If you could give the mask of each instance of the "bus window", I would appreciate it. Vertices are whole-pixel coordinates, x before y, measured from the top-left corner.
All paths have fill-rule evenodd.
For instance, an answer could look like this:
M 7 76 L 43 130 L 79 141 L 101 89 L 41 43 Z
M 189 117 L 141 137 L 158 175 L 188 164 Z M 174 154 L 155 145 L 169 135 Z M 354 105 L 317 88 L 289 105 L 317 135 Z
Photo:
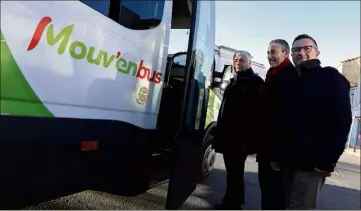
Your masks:
M 96 10 L 106 16 L 108 16 L 109 12 L 110 0 L 95 1 L 91 0 L 88 0 L 84 1 L 84 0 L 82 2 L 92 8 Z
M 177 56 L 173 59 L 173 63 L 179 65 L 186 66 L 186 61 L 187 55 L 185 54 L 179 54 L 181 55 Z
M 191 130 L 204 130 L 204 124 L 205 122 L 204 115 L 201 115 L 207 110 L 202 106 L 206 105 L 207 98 L 206 93 L 208 93 L 207 89 L 209 88 L 213 63 L 214 61 L 214 55 L 215 35 L 214 31 L 215 25 L 214 14 L 213 16 L 215 10 L 214 5 L 211 1 L 199 1 L 197 7 L 198 12 L 197 15 L 196 31 L 194 36 L 195 42 L 193 47 L 195 51 L 195 57 L 193 66 L 194 70 L 194 83 L 190 86 L 194 87 L 190 89 L 194 92 L 190 94 L 190 99 L 188 107 L 191 108 L 188 114 L 189 115 L 187 123 L 192 126 Z M 196 122 L 189 122 L 194 120 Z
M 144 30 L 154 28 L 160 24 L 162 20 L 165 0 L 155 1 L 157 0 L 149 0 L 145 1 L 139 0 L 136 1 L 132 0 L 121 0 L 121 6 L 119 18 L 119 23 L 125 27 L 135 30 Z
M 117 22 L 123 26 L 135 30 L 142 30 L 151 29 L 157 27 L 161 23 L 163 15 L 164 7 L 165 0 L 120 0 L 104 0 L 100 1 L 86 0 L 82 0 L 82 2 L 96 10 L 106 16 Z

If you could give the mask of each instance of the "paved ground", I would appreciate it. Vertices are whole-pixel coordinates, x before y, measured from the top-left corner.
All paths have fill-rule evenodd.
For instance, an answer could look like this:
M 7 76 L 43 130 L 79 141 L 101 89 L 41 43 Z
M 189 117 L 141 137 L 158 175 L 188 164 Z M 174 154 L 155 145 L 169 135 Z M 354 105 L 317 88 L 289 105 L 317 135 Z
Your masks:
M 122 197 L 101 192 L 91 191 L 86 191 L 34 206 L 28 207 L 26 209 L 164 209 L 167 184 L 163 185 L 151 190 L 147 193 L 136 197 Z M 342 157 L 333 176 L 328 179 L 323 189 L 319 200 L 318 209 L 331 209 L 360 210 L 360 158 L 346 153 Z M 217 156 L 216 170 L 201 184 L 197 188 L 181 209 L 210 209 L 221 200 L 225 190 L 225 174 L 222 156 Z M 257 177 L 257 167 L 254 156 L 247 159 L 245 180 L 246 186 L 246 200 L 245 209 L 260 209 L 260 196 Z
M 357 157 L 361 157 L 361 150 L 359 149 L 357 149 L 349 148 L 345 150 L 345 152 L 352 155 Z

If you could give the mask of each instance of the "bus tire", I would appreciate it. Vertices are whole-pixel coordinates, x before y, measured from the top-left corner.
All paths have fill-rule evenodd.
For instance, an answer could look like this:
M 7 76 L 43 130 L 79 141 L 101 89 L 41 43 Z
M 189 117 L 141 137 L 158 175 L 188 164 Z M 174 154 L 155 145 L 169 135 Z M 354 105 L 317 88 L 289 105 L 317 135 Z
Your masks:
M 205 139 L 203 143 L 202 158 L 202 160 L 200 170 L 199 180 L 201 181 L 205 179 L 211 172 L 214 166 L 216 158 L 216 153 L 212 146 L 213 140 L 213 135 L 212 135 L 209 133 Z

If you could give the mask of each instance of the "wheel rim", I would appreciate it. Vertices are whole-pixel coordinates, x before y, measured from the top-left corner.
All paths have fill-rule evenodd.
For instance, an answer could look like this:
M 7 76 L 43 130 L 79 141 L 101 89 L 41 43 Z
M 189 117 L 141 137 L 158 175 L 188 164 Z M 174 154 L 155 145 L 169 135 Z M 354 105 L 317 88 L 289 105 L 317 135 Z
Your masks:
M 214 149 L 212 149 L 212 145 L 209 145 L 205 151 L 204 157 L 203 158 L 202 167 L 202 171 L 203 175 L 208 175 L 212 169 L 213 166 L 215 162 L 215 156 L 216 154 Z

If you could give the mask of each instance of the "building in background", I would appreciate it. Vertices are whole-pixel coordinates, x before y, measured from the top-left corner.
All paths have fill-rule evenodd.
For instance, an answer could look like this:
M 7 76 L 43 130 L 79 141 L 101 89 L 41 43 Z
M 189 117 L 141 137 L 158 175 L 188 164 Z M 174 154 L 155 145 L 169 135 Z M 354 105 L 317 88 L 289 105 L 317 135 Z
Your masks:
M 350 83 L 351 87 L 350 94 L 350 99 L 352 107 L 352 111 L 353 119 L 349 135 L 347 144 L 347 148 L 351 147 L 354 148 L 360 148 L 361 144 L 360 135 L 361 130 L 360 109 L 360 94 L 361 96 L 360 79 L 361 72 L 360 65 L 360 57 L 361 56 L 349 59 L 340 62 L 339 66 L 337 68 L 347 79 Z

